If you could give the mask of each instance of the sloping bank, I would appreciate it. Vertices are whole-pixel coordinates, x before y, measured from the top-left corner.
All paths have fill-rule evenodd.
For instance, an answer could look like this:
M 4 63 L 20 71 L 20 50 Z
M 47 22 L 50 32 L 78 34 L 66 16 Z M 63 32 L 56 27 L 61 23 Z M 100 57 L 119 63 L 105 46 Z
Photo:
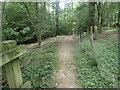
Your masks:
M 53 79 L 53 73 L 56 67 L 57 49 L 58 48 L 57 45 L 58 47 L 57 43 L 51 43 L 53 44 L 45 45 L 44 45 L 40 47 L 35 48 L 32 50 L 31 50 L 22 56 L 20 58 L 21 63 L 22 67 L 22 72 L 24 81 L 29 81 L 27 80 L 31 81 L 32 87 L 33 88 L 43 88 L 54 87 L 55 83 L 55 81 Z
M 77 67 L 76 71 L 78 76 L 78 79 L 81 85 L 86 88 L 113 88 L 118 87 L 118 42 L 117 37 L 111 37 L 113 38 L 108 38 L 103 40 L 95 41 L 94 44 L 95 59 L 97 62 L 97 66 L 92 58 L 90 46 L 90 42 L 86 40 L 84 41 L 80 44 L 76 46 L 74 53 L 75 55 L 74 60 Z

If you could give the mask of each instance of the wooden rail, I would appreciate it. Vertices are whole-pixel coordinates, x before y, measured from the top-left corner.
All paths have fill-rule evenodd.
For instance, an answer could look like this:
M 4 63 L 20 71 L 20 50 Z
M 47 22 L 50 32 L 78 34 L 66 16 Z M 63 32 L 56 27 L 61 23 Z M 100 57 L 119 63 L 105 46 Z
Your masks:
M 5 67 L 7 78 L 9 85 L 10 88 L 31 88 L 31 85 L 29 81 L 23 84 L 22 76 L 21 71 L 19 60 L 19 56 L 23 55 L 27 50 L 25 45 L 17 46 L 16 41 L 12 40 L 8 41 L 5 41 L 0 44 L 0 48 L 2 44 L 2 50 L 0 50 L 0 66 L 1 68 L 4 64 Z

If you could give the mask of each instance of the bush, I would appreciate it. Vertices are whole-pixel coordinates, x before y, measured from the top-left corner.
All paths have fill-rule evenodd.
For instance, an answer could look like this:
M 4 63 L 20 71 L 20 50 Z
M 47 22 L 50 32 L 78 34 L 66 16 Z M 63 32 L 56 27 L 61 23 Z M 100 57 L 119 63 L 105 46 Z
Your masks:
M 19 32 L 15 30 L 17 29 L 9 28 L 2 30 L 2 35 L 3 33 L 2 38 L 4 40 L 15 40 L 19 43 L 24 43 L 28 42 L 29 44 L 29 41 L 33 42 L 31 41 L 34 37 L 34 41 L 36 41 L 35 34 L 36 33 L 31 30 L 30 31 L 30 27 L 25 27 L 27 28 L 22 28 L 24 29 L 19 31 Z
M 16 38 L 19 34 L 19 32 L 15 32 L 12 28 L 8 28 L 3 30 L 2 31 L 2 39 L 6 40 L 15 39 L 15 36 Z

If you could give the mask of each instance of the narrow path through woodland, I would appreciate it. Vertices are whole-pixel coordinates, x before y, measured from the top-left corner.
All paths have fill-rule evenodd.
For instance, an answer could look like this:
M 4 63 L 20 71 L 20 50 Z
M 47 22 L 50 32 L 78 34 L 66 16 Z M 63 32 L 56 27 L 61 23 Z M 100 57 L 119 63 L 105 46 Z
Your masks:
M 75 79 L 77 79 L 74 71 L 75 67 L 72 62 L 73 62 L 73 58 L 72 51 L 73 47 L 75 44 L 75 42 L 73 38 L 71 37 L 73 36 L 65 36 L 63 40 L 62 38 L 59 42 L 59 48 L 58 52 L 59 56 L 59 62 L 58 66 L 59 64 L 59 69 L 56 73 L 57 77 L 57 79 L 59 83 L 57 88 L 80 88 L 81 86 L 76 83 L 77 80 Z

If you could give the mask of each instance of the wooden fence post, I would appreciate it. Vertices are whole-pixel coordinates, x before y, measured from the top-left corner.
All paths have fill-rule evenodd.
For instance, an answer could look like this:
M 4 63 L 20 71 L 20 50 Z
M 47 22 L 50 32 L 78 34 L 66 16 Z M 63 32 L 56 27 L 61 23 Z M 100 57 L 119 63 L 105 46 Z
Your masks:
M 12 61 L 12 62 L 5 65 L 6 72 L 7 76 L 7 78 L 9 85 L 10 88 L 17 88 L 21 87 L 23 83 L 22 78 L 21 69 L 20 68 L 20 64 L 18 58 Z
M 3 46 L 2 50 L 2 54 L 0 54 L 0 63 L 1 61 L 0 66 L 1 66 L 5 65 L 6 75 L 7 73 L 7 78 L 9 85 L 10 88 L 22 88 L 24 86 L 24 88 L 31 88 L 31 86 L 30 82 L 25 82 L 27 83 L 23 84 L 21 69 L 20 70 L 19 56 L 20 56 L 26 52 L 26 46 L 17 46 L 16 41 L 5 41 L 4 43 L 3 41 L 1 45 Z

